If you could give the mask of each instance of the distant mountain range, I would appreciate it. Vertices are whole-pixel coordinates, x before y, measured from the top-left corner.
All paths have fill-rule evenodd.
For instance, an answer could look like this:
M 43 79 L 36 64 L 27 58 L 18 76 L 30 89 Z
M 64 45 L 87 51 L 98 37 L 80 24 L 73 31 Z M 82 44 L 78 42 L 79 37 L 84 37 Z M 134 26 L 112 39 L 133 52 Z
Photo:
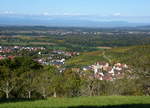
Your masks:
M 21 25 L 28 26 L 48 26 L 65 27 L 128 27 L 145 26 L 150 24 L 140 23 L 131 23 L 124 21 L 97 21 L 86 19 L 84 19 L 76 17 L 56 16 L 39 16 L 41 15 L 34 16 L 30 15 L 32 16 L 20 15 L 0 15 L 0 25 L 10 25 L 23 26 Z

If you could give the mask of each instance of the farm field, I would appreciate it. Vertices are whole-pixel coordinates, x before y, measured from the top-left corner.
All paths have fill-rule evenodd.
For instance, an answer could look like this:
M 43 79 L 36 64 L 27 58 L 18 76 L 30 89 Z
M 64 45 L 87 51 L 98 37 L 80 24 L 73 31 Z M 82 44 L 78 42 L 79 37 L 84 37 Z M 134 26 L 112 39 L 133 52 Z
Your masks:
M 18 101 L 10 102 L 1 102 L 0 104 L 0 108 L 150 108 L 150 97 L 148 96 L 102 96 L 100 97 L 86 97 L 68 98 L 50 98 L 46 100 L 40 100 L 28 101 L 24 101 L 16 102 Z

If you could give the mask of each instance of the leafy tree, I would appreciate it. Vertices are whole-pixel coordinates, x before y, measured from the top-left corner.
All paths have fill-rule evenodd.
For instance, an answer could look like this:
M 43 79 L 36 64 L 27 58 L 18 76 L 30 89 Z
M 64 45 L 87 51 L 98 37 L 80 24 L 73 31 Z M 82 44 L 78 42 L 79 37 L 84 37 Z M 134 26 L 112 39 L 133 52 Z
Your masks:
M 17 77 L 15 71 L 13 71 L 7 67 L 5 66 L 0 66 L 0 79 L 1 77 L 0 82 L 0 90 L 5 93 L 7 99 L 11 98 L 10 97 L 10 92 L 14 89 L 17 82 Z
M 78 71 L 74 71 L 71 69 L 67 69 L 64 73 L 65 82 L 64 85 L 67 96 L 71 96 L 72 97 L 81 95 L 80 94 L 81 80 L 80 73 Z
M 51 88 L 50 90 L 51 87 L 49 86 L 54 85 L 51 83 L 56 83 L 52 81 L 53 78 L 57 70 L 55 67 L 51 66 L 45 66 L 44 69 L 40 70 L 40 74 L 37 78 L 37 82 L 39 86 L 39 88 L 37 88 L 40 93 L 42 94 L 43 98 L 46 98 L 49 94 L 50 96 Z

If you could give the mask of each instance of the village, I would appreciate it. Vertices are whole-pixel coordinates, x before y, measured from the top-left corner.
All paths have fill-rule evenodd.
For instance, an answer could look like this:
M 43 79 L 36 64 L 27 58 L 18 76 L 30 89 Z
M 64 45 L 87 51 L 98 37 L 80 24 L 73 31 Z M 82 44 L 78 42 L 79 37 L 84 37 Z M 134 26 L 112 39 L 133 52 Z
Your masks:
M 23 53 L 21 52 L 30 53 L 35 56 L 33 60 L 43 65 L 51 65 L 57 67 L 60 72 L 62 72 L 66 70 L 66 67 L 64 66 L 66 61 L 67 60 L 75 56 L 79 56 L 81 54 L 78 52 L 70 52 L 58 50 L 54 50 L 50 51 L 47 49 L 43 47 L 30 47 L 12 46 L 0 46 L 0 60 L 8 58 L 9 59 L 13 59 L 14 57 L 25 56 L 21 54 Z M 114 81 L 112 80 L 123 78 L 125 74 L 125 72 L 129 71 L 129 66 L 125 64 L 117 63 L 112 65 L 107 62 L 99 61 L 94 64 L 89 66 L 85 66 L 74 70 L 78 71 L 82 71 L 83 75 L 88 71 L 92 71 L 95 79 L 102 80 Z
M 93 71 L 94 73 L 94 77 L 97 79 L 101 80 L 105 80 L 112 81 L 116 79 L 120 79 L 124 77 L 126 72 L 129 72 L 130 70 L 128 65 L 124 64 L 118 63 L 111 65 L 107 62 L 98 62 L 94 64 L 89 66 L 83 67 L 83 71 Z
M 0 60 L 7 58 L 12 59 L 15 57 L 24 56 L 34 56 L 33 59 L 43 65 L 53 65 L 57 67 L 59 67 L 63 65 L 64 63 L 65 65 L 65 61 L 70 58 L 76 56 L 80 55 L 80 53 L 76 52 L 72 52 L 57 50 L 50 50 L 43 47 L 30 47 L 14 46 L 0 46 Z

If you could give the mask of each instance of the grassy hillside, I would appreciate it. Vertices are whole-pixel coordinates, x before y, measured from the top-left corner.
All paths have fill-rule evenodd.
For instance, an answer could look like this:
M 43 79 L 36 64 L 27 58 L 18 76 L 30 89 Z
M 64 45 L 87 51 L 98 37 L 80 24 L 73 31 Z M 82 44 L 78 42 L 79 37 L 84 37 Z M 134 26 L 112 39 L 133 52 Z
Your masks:
M 79 56 L 75 57 L 71 59 L 66 62 L 66 65 L 73 67 L 80 67 L 92 64 L 98 61 L 108 61 L 103 57 L 103 53 L 102 55 L 103 51 L 95 51 L 93 52 L 89 52 L 83 53 Z
M 148 46 L 136 46 L 130 47 L 118 48 L 110 50 L 105 53 L 106 56 L 110 56 L 109 57 L 112 61 L 113 62 L 120 62 L 135 66 L 150 66 L 150 45 L 146 45 Z
M 129 108 L 149 108 L 150 106 L 150 97 L 143 96 L 137 97 L 139 96 L 133 97 L 135 96 L 130 97 L 118 96 L 103 96 L 101 97 L 87 97 L 69 98 L 49 98 L 48 100 L 30 101 L 20 102 L 2 103 L 0 104 L 0 108 L 115 108 L 113 107 L 122 108 L 122 107 Z
M 150 45 L 146 45 L 148 46 L 139 46 L 125 47 L 115 48 L 107 50 L 104 51 L 104 50 L 92 52 L 87 53 L 83 53 L 79 56 L 71 59 L 69 61 L 68 60 L 66 64 L 71 66 L 75 65 L 73 66 L 83 66 L 92 64 L 96 62 L 97 61 L 108 61 L 112 63 L 120 62 L 122 63 L 126 63 L 126 64 L 138 66 L 138 65 L 145 66 L 150 66 Z

